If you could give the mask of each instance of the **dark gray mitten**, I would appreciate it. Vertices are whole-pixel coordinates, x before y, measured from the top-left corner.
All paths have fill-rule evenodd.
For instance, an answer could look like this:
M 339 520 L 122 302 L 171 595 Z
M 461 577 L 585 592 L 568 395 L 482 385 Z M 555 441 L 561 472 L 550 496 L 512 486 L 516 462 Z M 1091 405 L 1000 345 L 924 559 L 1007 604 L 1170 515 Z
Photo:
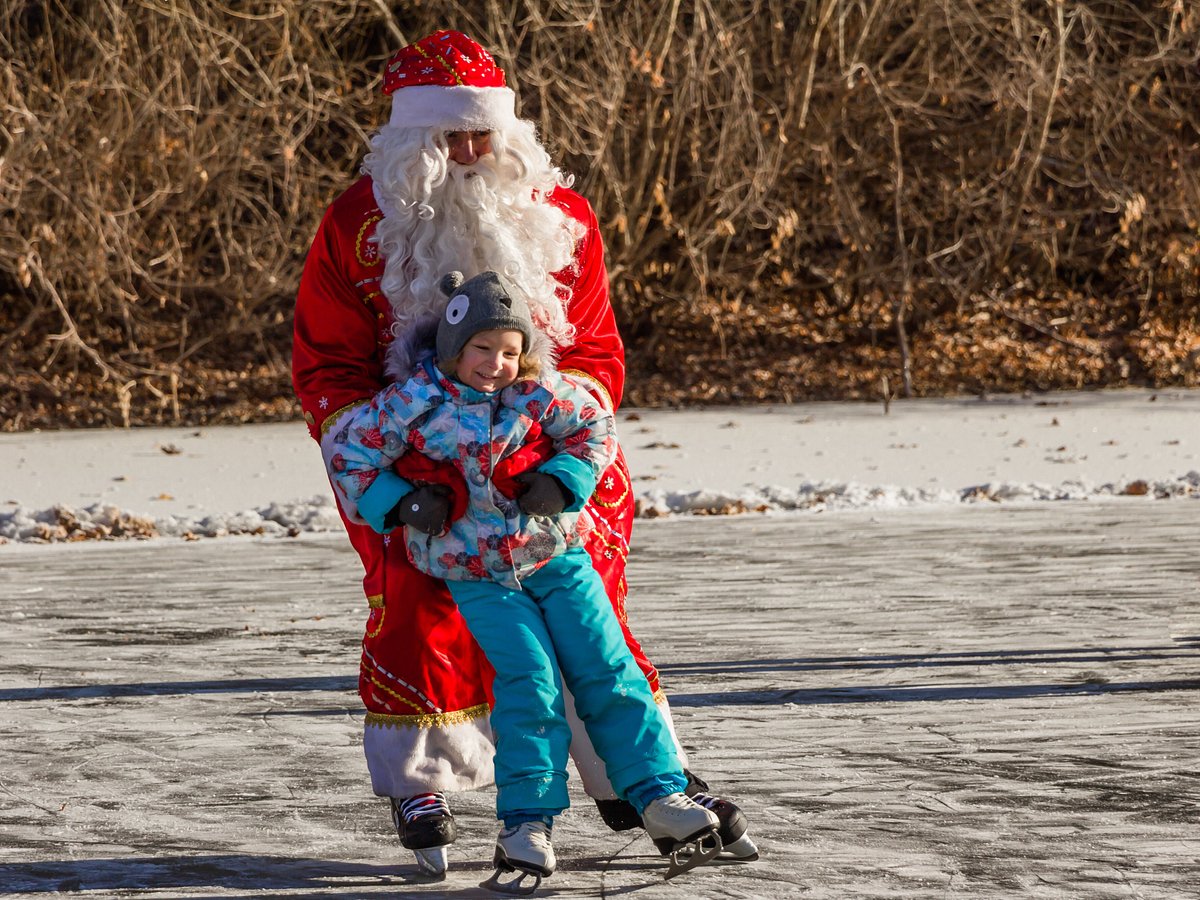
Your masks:
M 525 489 L 518 498 L 518 504 L 522 511 L 531 516 L 550 516 L 562 513 L 571 497 L 561 483 L 555 476 L 539 471 L 528 471 L 515 476 L 515 480 L 525 485 Z
M 426 534 L 441 534 L 445 529 L 450 511 L 450 490 L 446 485 L 434 484 L 419 487 L 404 496 L 385 517 L 384 524 L 386 528 L 393 528 L 399 523 Z

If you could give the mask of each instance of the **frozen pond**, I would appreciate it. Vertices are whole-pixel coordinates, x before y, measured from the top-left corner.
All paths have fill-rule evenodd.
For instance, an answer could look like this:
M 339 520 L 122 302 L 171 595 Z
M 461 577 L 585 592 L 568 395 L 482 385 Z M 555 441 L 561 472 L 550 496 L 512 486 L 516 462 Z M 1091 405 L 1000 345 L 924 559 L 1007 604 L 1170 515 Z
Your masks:
M 764 858 L 754 865 L 709 867 L 667 884 L 648 838 L 607 832 L 572 780 L 576 805 L 555 828 L 561 868 L 539 895 L 705 898 L 869 897 L 1181 897 L 1200 885 L 1200 614 L 1195 501 L 1126 500 L 668 520 L 639 524 L 630 569 L 631 619 L 661 671 L 693 768 L 745 807 Z M 0 893 L 194 897 L 494 896 L 475 887 L 489 872 L 495 825 L 488 791 L 454 798 L 461 833 L 447 882 L 425 882 L 394 837 L 382 802 L 371 797 L 360 746 L 361 717 L 355 692 L 359 630 L 366 615 L 357 560 L 339 536 L 11 547 L 0 553 Z

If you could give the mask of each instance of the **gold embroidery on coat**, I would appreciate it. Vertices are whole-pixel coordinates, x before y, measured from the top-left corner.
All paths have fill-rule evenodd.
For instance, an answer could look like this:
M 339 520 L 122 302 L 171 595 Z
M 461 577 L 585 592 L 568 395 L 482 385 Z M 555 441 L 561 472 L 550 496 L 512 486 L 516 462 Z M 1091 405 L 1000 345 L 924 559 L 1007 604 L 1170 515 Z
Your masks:
M 370 683 L 395 699 L 425 714 L 419 704 L 401 695 L 385 685 L 372 675 L 365 672 L 364 669 L 364 674 Z
M 382 214 L 374 214 L 365 220 L 358 233 L 355 243 L 355 253 L 357 261 L 364 267 L 373 267 L 379 265 L 381 261 L 378 245 L 367 240 L 367 232 L 378 222 L 382 220 Z
M 354 401 L 336 410 L 323 420 L 321 428 L 321 434 L 323 438 L 335 424 L 342 415 L 353 408 L 367 404 L 371 402 L 369 398 Z
M 372 612 L 365 631 L 366 638 L 376 638 L 381 632 L 383 627 L 386 611 L 381 604 L 379 607 L 372 606 Z M 371 620 L 375 618 L 376 613 L 378 614 L 376 627 L 371 629 Z
M 365 721 L 366 725 L 380 727 L 412 727 L 423 728 L 464 724 L 486 716 L 489 712 L 489 706 L 485 703 L 464 710 L 435 714 L 407 715 L 396 715 L 368 712 Z
M 604 549 L 613 551 L 623 559 L 627 559 L 627 552 L 624 548 L 624 544 L 615 543 L 606 539 L 604 534 L 597 529 L 591 533 L 599 538 L 599 542 Z M 613 558 L 607 553 L 605 553 L 606 558 Z
M 628 619 L 626 603 L 628 594 L 628 588 L 623 569 L 619 577 L 615 592 L 615 607 L 619 621 L 623 624 L 628 625 Z
M 628 495 L 630 490 L 630 483 L 626 474 L 619 466 L 611 465 L 601 477 L 607 477 L 613 473 L 619 475 L 624 487 L 619 497 L 612 501 L 606 501 L 599 499 L 598 492 L 593 494 L 591 501 L 598 506 L 606 508 L 614 508 L 620 505 Z

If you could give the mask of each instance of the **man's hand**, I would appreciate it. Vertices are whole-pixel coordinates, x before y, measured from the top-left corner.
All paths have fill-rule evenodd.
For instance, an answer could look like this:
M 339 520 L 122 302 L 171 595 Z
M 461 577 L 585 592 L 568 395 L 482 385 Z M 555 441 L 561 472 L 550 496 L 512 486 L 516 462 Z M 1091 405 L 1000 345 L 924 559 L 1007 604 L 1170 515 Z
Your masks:
M 384 522 L 385 527 L 391 528 L 401 523 L 423 533 L 436 535 L 444 532 L 450 512 L 450 490 L 447 486 L 438 484 L 420 486 L 404 496 L 386 516 Z
M 565 508 L 570 497 L 557 478 L 552 475 L 538 471 L 528 471 L 515 476 L 514 480 L 526 486 L 518 499 L 518 505 L 522 511 L 531 516 L 548 516 L 560 514 Z

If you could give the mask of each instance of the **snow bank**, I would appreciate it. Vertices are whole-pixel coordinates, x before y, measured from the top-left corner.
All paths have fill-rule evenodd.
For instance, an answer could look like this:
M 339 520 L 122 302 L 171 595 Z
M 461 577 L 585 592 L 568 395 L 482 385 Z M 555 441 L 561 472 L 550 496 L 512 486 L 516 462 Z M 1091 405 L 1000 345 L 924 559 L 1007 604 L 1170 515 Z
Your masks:
M 622 410 L 618 425 L 640 517 L 803 513 L 1128 498 L 1130 502 L 1197 496 L 1200 482 L 1200 390 L 1128 390 L 896 401 L 887 412 L 879 404 L 813 402 L 787 406 L 676 410 Z M 342 530 L 320 454 L 303 425 L 295 422 L 202 428 L 105 429 L 0 434 L 0 543 L 160 538 L 191 539 L 237 535 L 285 536 Z
M 888 486 L 870 486 L 854 483 L 825 482 L 801 484 L 798 488 L 766 487 L 758 491 L 736 494 L 701 490 L 689 492 L 648 491 L 637 499 L 638 517 L 653 518 L 678 514 L 723 515 L 778 511 L 830 511 L 860 509 L 882 509 L 966 503 L 1017 501 L 1082 501 L 1105 497 L 1140 496 L 1162 499 L 1200 496 L 1200 472 L 1191 471 L 1172 480 L 1137 480 L 1121 484 L 1090 485 L 1086 480 L 1067 480 L 1056 485 L 1012 482 L 985 483 L 954 490 Z
M 112 505 L 99 503 L 78 509 L 64 504 L 41 510 L 30 510 L 20 506 L 10 511 L 0 513 L 0 542 L 50 543 L 69 541 L 136 539 L 171 537 L 193 540 L 205 537 L 224 537 L 233 535 L 286 536 L 342 530 L 341 520 L 331 497 L 315 496 L 309 500 L 270 504 L 264 507 L 231 514 L 210 514 L 199 517 L 168 515 L 157 517 L 129 512 Z
M 1008 502 L 1085 501 L 1102 498 L 1133 497 L 1164 499 L 1200 497 L 1200 472 L 1192 471 L 1175 479 L 1093 485 L 1082 479 L 1055 484 L 1004 482 L 973 485 L 955 491 L 826 481 L 802 484 L 797 487 L 768 486 L 736 493 L 710 490 L 682 491 L 649 490 L 636 498 L 637 517 L 649 519 L 683 515 L 707 516 L 799 512 L 818 512 Z M 331 497 L 315 496 L 308 500 L 279 503 L 231 514 L 208 514 L 201 517 L 170 515 L 155 517 L 100 503 L 81 508 L 59 505 L 35 511 L 20 506 L 0 513 L 0 543 L 46 543 L 100 540 L 175 538 L 190 540 L 240 535 L 294 537 L 304 533 L 340 532 L 342 524 Z

